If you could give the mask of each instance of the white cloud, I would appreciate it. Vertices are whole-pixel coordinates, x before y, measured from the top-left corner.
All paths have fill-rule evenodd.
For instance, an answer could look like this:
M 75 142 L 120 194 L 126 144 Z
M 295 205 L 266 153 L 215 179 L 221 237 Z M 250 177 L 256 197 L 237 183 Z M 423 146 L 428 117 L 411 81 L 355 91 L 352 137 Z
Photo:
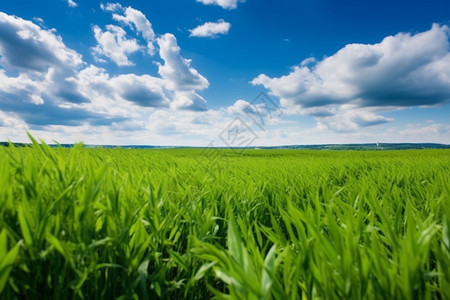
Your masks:
M 4 113 L 0 110 L 0 129 L 1 127 L 8 128 L 13 128 L 18 131 L 26 131 L 28 127 L 26 123 L 22 120 L 10 114 Z
M 175 91 L 184 91 L 203 90 L 209 86 L 208 80 L 200 74 L 197 70 L 190 66 L 191 60 L 183 58 L 180 54 L 180 50 L 175 37 L 173 34 L 165 34 L 156 40 L 160 49 L 159 54 L 164 61 L 164 65 L 159 64 L 158 72 L 162 78 L 166 80 L 168 84 L 168 88 Z
M 77 3 L 72 0 L 67 0 L 68 6 L 72 8 L 76 7 L 79 5 Z
M 13 95 L 20 95 L 21 101 L 31 103 L 38 105 L 45 103 L 41 96 L 44 91 L 45 91 L 45 87 L 39 82 L 33 80 L 26 74 L 21 74 L 16 77 L 8 77 L 5 72 L 5 71 L 0 69 L 0 94 L 4 100 L 10 97 L 13 97 Z M 12 104 L 13 101 L 7 101 Z
M 121 93 L 123 99 L 133 102 L 141 106 L 160 107 L 168 106 L 170 100 L 170 107 L 177 109 L 199 111 L 206 111 L 206 101 L 196 91 L 206 89 L 209 84 L 208 80 L 199 73 L 195 68 L 191 67 L 191 60 L 183 58 L 180 53 L 180 48 L 174 35 L 167 33 L 157 39 L 150 23 L 143 13 L 131 7 L 124 8 L 118 3 L 100 4 L 103 11 L 113 12 L 113 19 L 129 26 L 134 30 L 141 34 L 148 43 L 147 48 L 151 55 L 154 51 L 154 41 L 159 45 L 159 55 L 164 62 L 163 64 L 158 64 L 158 72 L 161 78 L 152 77 L 148 75 L 138 76 L 127 75 L 126 80 L 123 74 L 119 86 L 126 84 L 125 92 Z M 119 65 L 129 65 L 133 63 L 128 60 L 128 54 L 138 51 L 139 47 L 136 39 L 130 40 L 125 38 L 126 32 L 120 27 L 112 25 L 107 25 L 107 32 L 103 32 L 97 25 L 93 28 L 99 45 L 93 49 L 98 61 L 100 59 L 99 54 L 110 58 Z M 112 78 L 112 81 L 120 80 Z M 113 89 L 118 89 L 115 85 Z
M 349 132 L 357 130 L 361 127 L 365 127 L 377 125 L 393 121 L 393 119 L 387 118 L 377 114 L 369 109 L 365 108 L 351 108 L 344 106 L 343 107 L 329 115 L 325 115 L 316 116 L 318 123 L 318 128 L 326 128 L 333 131 L 338 132 Z
M 100 6 L 102 10 L 112 12 L 116 11 L 121 10 L 123 9 L 122 5 L 118 3 L 109 3 L 105 4 L 101 3 Z
M 140 127 L 144 128 L 145 120 L 156 109 L 171 109 L 183 111 L 206 111 L 206 101 L 195 91 L 208 87 L 208 81 L 190 66 L 190 61 L 182 57 L 174 35 L 164 35 L 161 40 L 161 56 L 165 61 L 160 70 L 164 76 L 158 77 L 148 75 L 124 74 L 112 76 L 105 70 L 92 65 L 87 67 L 80 54 L 65 45 L 60 36 L 56 35 L 56 30 L 45 30 L 30 21 L 0 13 L 0 113 L 12 116 L 2 122 L 2 127 L 8 126 L 16 119 L 26 124 L 30 130 L 40 130 L 46 128 L 51 131 L 56 129 L 67 132 L 74 132 L 66 126 L 92 127 L 91 129 L 104 126 L 123 130 Z M 118 26 L 108 25 L 106 33 L 94 25 L 99 44 L 95 49 L 96 55 L 103 55 L 113 60 L 119 65 L 131 64 L 126 55 L 139 49 L 138 44 L 126 39 L 124 30 Z
M 188 111 L 159 109 L 149 112 L 146 118 L 128 120 L 111 124 L 107 126 L 92 126 L 88 124 L 82 124 L 76 127 L 52 125 L 43 129 L 31 128 L 19 118 L 15 118 L 12 114 L 0 114 L 0 141 L 9 139 L 19 142 L 29 142 L 24 130 L 30 131 L 35 137 L 43 138 L 47 142 L 57 141 L 63 143 L 71 143 L 79 141 L 83 141 L 88 144 L 109 144 L 126 145 L 135 144 L 156 145 L 207 146 L 211 141 L 216 146 L 223 146 L 218 136 L 234 118 L 229 116 L 221 110 L 210 110 L 200 113 Z M 343 132 L 334 132 L 327 128 L 309 127 L 299 122 L 293 122 L 282 127 L 272 127 L 264 132 L 256 131 L 258 137 L 251 146 L 263 145 L 345 143 L 374 143 L 378 141 L 382 143 L 413 142 L 421 142 L 450 143 L 449 135 L 450 129 L 448 125 L 444 124 L 422 125 L 395 127 L 384 125 L 369 127 L 364 130 Z
M 170 103 L 170 99 L 168 98 L 164 80 L 148 75 L 123 74 L 111 77 L 105 70 L 91 65 L 78 73 L 77 76 L 71 79 L 79 88 L 82 94 L 96 100 L 82 106 L 88 110 L 116 116 L 138 117 L 143 113 L 147 113 L 146 108 L 159 107 L 157 108 L 169 107 Z
M 256 131 L 260 130 L 265 131 L 271 126 L 271 131 L 274 125 L 285 125 L 289 122 L 282 118 L 282 111 L 277 107 L 273 106 L 265 100 L 264 101 L 265 97 L 258 96 L 251 104 L 248 101 L 240 99 L 236 101 L 232 105 L 222 109 L 224 113 L 231 116 L 238 117 L 248 123 L 249 127 L 253 126 Z
M 32 18 L 35 22 L 35 23 L 39 24 L 41 26 L 45 26 L 45 23 L 43 19 L 39 17 L 34 17 Z
M 193 91 L 180 91 L 174 93 L 174 99 L 172 103 L 172 107 L 177 109 L 197 111 L 206 111 L 207 109 L 207 103 L 205 99 Z
M 97 41 L 98 45 L 93 48 L 92 49 L 95 58 L 101 62 L 104 62 L 98 58 L 101 56 L 104 56 L 110 59 L 114 62 L 119 66 L 130 66 L 134 64 L 128 59 L 128 55 L 137 52 L 140 48 L 140 47 L 135 39 L 127 39 L 125 30 L 120 27 L 113 25 L 106 25 L 106 31 L 102 31 L 97 25 L 93 27 L 94 34 Z
M 189 35 L 192 37 L 216 37 L 221 34 L 223 35 L 228 33 L 229 29 L 230 29 L 231 25 L 230 23 L 226 22 L 222 19 L 221 19 L 216 22 L 207 22 L 195 28 L 190 30 L 191 34 Z
M 154 44 L 156 37 L 152 27 L 152 25 L 145 15 L 142 12 L 131 7 L 124 8 L 118 3 L 108 3 L 105 5 L 101 3 L 101 8 L 106 11 L 113 12 L 113 19 L 119 22 L 121 22 L 129 26 L 134 30 L 139 33 L 140 33 L 147 43 L 147 51 L 149 55 L 153 56 L 155 52 Z
M 303 67 L 316 62 L 316 58 L 312 57 L 311 57 L 304 59 L 301 63 L 300 65 Z
M 210 141 L 218 139 L 218 135 L 233 119 L 220 110 L 211 110 L 205 111 L 200 114 L 194 111 L 172 110 L 156 110 L 150 117 L 147 124 L 147 129 L 151 135 L 162 137 L 161 142 L 168 144 L 206 146 Z M 168 140 L 167 136 L 172 136 Z
M 257 113 L 257 108 L 252 105 L 248 102 L 244 100 L 240 99 L 234 102 L 233 105 L 227 107 L 226 110 L 228 114 L 233 115 L 243 115 L 247 113 L 248 112 L 252 112 Z
M 39 126 L 43 124 L 59 124 L 73 125 L 86 120 L 93 120 L 100 115 L 78 109 L 70 110 L 64 107 L 65 104 L 72 105 L 89 102 L 68 79 L 76 73 L 78 69 L 84 66 L 81 55 L 64 44 L 61 37 L 56 34 L 56 30 L 46 30 L 31 22 L 14 16 L 0 13 L 0 67 L 5 68 L 0 70 L 0 107 L 3 112 L 7 112 L 19 117 L 27 123 Z
M 55 30 L 44 30 L 32 22 L 0 12 L 0 51 L 1 55 L 0 64 L 9 68 L 21 70 L 43 72 L 47 71 L 50 66 L 55 65 L 74 67 L 81 65 L 82 61 L 82 56 L 75 51 L 67 48 L 63 42 L 61 37 L 55 34 Z
M 95 103 L 83 105 L 93 111 L 108 113 L 114 112 L 115 115 L 133 115 L 128 109 L 119 109 L 116 105 L 127 101 L 142 107 L 168 108 L 197 111 L 206 111 L 206 100 L 195 92 L 208 87 L 208 81 L 195 69 L 190 66 L 190 60 L 184 59 L 180 54 L 180 49 L 174 36 L 169 33 L 157 40 L 160 46 L 160 55 L 165 64 L 159 66 L 159 73 L 162 77 L 156 77 L 148 75 L 123 74 L 110 77 L 106 70 L 93 66 L 84 69 L 71 79 L 85 97 L 96 99 Z M 108 111 L 103 111 L 106 106 Z
M 294 66 L 290 74 L 277 78 L 271 78 L 264 74 L 259 75 L 251 83 L 255 85 L 262 85 L 269 90 L 271 94 L 280 98 L 281 105 L 292 111 L 303 114 L 315 116 L 322 123 L 334 124 L 334 128 L 348 127 L 349 129 L 377 124 L 389 121 L 387 118 L 374 114 L 374 110 L 389 110 L 413 106 L 436 105 L 450 101 L 450 73 L 449 28 L 435 24 L 430 30 L 414 35 L 403 33 L 387 37 L 380 43 L 371 45 L 363 44 L 349 44 L 335 54 L 322 60 L 310 67 L 311 59 L 307 59 L 299 66 Z M 364 116 L 357 121 L 356 115 Z
M 245 2 L 245 0 L 195 0 L 198 2 L 202 3 L 206 5 L 216 5 L 221 7 L 225 9 L 236 9 L 237 7 L 238 2 Z
M 439 124 L 434 124 L 427 126 L 421 126 L 419 123 L 419 126 L 416 126 L 400 130 L 399 133 L 402 136 L 413 136 L 426 137 L 439 135 L 440 136 L 445 136 L 449 137 L 450 135 L 450 127 L 449 125 Z
M 119 94 L 122 99 L 133 102 L 144 107 L 169 107 L 170 102 L 169 101 L 164 90 L 164 83 L 162 79 L 157 78 L 147 75 L 138 76 L 134 74 L 127 74 L 125 75 L 120 75 L 111 79 L 111 85 L 115 91 Z

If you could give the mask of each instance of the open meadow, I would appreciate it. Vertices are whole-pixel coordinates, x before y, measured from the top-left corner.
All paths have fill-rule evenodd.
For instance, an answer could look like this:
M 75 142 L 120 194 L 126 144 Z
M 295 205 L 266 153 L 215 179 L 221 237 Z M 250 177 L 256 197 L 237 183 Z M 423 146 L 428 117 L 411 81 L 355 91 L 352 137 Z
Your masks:
M 237 152 L 232 150 L 178 149 L 137 150 L 133 149 L 89 149 L 78 143 L 74 148 L 52 148 L 34 141 L 31 147 L 0 147 L 0 299 L 156 299 L 316 299 L 450 299 L 450 150 L 368 151 L 244 150 Z

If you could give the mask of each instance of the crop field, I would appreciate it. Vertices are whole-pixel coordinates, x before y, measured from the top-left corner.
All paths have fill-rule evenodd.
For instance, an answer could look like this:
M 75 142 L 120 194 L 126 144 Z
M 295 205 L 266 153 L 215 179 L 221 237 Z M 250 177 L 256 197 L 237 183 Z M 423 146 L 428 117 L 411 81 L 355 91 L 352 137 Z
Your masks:
M 204 149 L 161 149 L 149 150 L 86 148 L 80 143 L 71 148 L 52 148 L 34 141 L 31 147 L 0 147 L 0 299 L 347 299 L 450 299 L 450 150 L 367 151 L 245 150 L 210 150 L 207 156 Z

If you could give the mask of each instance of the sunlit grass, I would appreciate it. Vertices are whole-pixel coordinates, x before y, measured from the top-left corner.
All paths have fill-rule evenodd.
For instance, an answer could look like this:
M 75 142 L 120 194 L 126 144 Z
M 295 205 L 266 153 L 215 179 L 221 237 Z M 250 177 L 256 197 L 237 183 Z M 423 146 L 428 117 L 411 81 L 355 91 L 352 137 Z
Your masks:
M 127 298 L 202 299 L 216 298 L 235 299 L 450 299 L 450 152 L 446 150 L 386 151 L 332 151 L 246 150 L 237 154 L 231 150 L 218 150 L 223 158 L 213 162 L 203 157 L 201 149 L 135 150 L 115 149 L 85 149 L 81 143 L 70 149 L 52 148 L 34 141 L 33 146 L 24 148 L 0 147 L 0 299 L 24 298 L 29 299 Z

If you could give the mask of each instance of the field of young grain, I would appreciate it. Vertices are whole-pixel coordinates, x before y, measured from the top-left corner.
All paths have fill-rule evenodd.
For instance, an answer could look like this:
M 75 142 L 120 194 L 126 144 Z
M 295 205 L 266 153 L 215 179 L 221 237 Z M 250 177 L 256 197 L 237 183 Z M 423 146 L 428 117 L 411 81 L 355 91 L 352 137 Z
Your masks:
M 450 151 L 443 150 L 387 151 L 362 151 L 246 150 L 239 154 L 229 150 L 217 150 L 214 160 L 199 149 L 134 150 L 120 149 L 86 149 L 80 144 L 71 149 L 52 148 L 36 143 L 26 148 L 0 147 L 0 299 L 118 299 L 209 299 L 213 297 L 225 299 L 450 299 Z

